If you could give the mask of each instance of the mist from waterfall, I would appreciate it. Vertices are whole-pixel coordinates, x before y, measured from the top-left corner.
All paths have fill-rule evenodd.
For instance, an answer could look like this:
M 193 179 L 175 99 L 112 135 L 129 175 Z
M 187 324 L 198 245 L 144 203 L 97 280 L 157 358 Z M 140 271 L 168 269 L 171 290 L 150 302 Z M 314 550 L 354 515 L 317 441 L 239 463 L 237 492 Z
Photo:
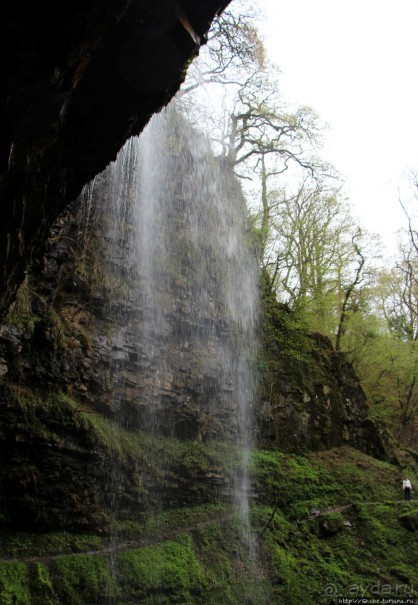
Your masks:
M 172 102 L 170 107 L 154 117 L 140 137 L 131 139 L 120 152 L 117 159 L 97 181 L 96 186 L 105 217 L 108 252 L 106 262 L 114 280 L 112 288 L 118 296 L 109 300 L 110 312 L 118 320 L 111 336 L 113 352 L 112 379 L 122 385 L 125 394 L 114 401 L 115 418 L 121 426 L 137 428 L 155 439 L 174 438 L 199 442 L 214 440 L 230 443 L 239 453 L 239 461 L 230 480 L 229 495 L 239 513 L 244 538 L 250 550 L 252 541 L 249 518 L 250 481 L 248 468 L 253 429 L 253 404 L 255 397 L 255 359 L 257 351 L 258 293 L 257 263 L 251 250 L 246 207 L 240 186 L 229 167 L 215 157 L 205 137 L 190 125 Z M 90 185 L 85 194 L 89 201 L 94 194 Z M 117 495 L 118 488 L 116 476 L 112 487 Z M 119 506 L 116 494 L 114 507 Z M 225 469 L 231 461 L 225 460 Z
M 249 510 L 248 503 L 250 488 L 248 469 L 253 427 L 252 407 L 255 396 L 255 379 L 256 329 L 258 317 L 258 284 L 256 264 L 250 249 L 245 204 L 240 188 L 232 174 L 213 153 L 206 139 L 189 125 L 173 105 L 153 118 L 138 141 L 137 158 L 137 176 L 135 187 L 139 273 L 143 283 L 148 285 L 141 291 L 149 314 L 145 329 L 151 334 L 169 334 L 178 331 L 184 348 L 200 351 L 199 368 L 204 383 L 207 379 L 215 390 L 199 403 L 205 416 L 218 421 L 220 428 L 204 437 L 221 437 L 235 440 L 242 453 L 242 465 L 234 481 L 234 498 L 239 510 L 246 538 L 250 542 Z M 155 375 L 155 392 L 151 406 L 152 430 L 161 431 L 154 408 L 161 406 L 161 387 L 158 369 Z M 151 354 L 156 354 L 160 360 L 165 358 L 160 342 L 154 340 Z M 234 396 L 224 399 L 226 382 Z M 182 316 L 185 320 L 183 328 L 177 322 Z M 178 309 L 172 309 L 175 300 Z M 212 351 L 205 349 L 211 343 Z

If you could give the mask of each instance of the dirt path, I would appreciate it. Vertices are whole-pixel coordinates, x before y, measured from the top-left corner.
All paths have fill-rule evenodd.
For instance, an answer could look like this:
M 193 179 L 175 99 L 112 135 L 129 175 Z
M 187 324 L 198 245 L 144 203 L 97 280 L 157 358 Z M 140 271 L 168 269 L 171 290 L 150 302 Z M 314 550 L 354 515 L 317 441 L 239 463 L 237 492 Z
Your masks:
M 309 518 L 314 518 L 324 513 L 337 512 L 341 512 L 349 509 L 359 505 L 364 506 L 376 505 L 381 504 L 385 504 L 385 502 L 379 501 L 366 501 L 364 502 L 354 502 L 349 504 L 336 506 L 330 506 L 319 509 L 313 509 L 310 513 Z M 407 502 L 407 501 L 403 499 L 394 501 L 386 502 L 387 505 L 391 505 L 400 504 Z M 411 499 L 409 502 L 413 503 L 416 502 L 418 503 L 418 500 Z
M 13 557 L 0 557 L 0 563 L 4 563 L 17 562 L 29 564 L 42 563 L 47 564 L 63 557 L 79 555 L 97 556 L 112 555 L 112 554 L 159 544 L 176 538 L 181 534 L 204 528 L 216 522 L 220 526 L 235 516 L 235 513 L 228 513 L 221 516 L 217 517 L 192 525 L 166 531 L 160 534 L 155 534 L 139 540 L 133 540 L 122 542 L 116 542 L 116 539 L 111 541 L 101 549 L 75 552 L 62 552 L 43 556 Z M 371 505 L 382 504 L 382 501 L 368 501 L 370 502 L 352 503 L 344 505 L 325 507 L 321 509 L 313 509 L 308 518 L 314 518 L 324 513 L 337 512 L 341 512 L 352 508 L 359 504 L 368 506 Z M 278 508 L 278 505 L 273 511 L 271 517 L 260 533 L 261 536 L 270 524 Z M 393 501 L 387 504 L 399 504 L 407 502 L 403 500 Z M 411 500 L 410 502 L 418 502 L 418 500 Z
M 176 538 L 182 534 L 203 528 L 215 523 L 221 526 L 237 514 L 229 513 L 196 524 L 166 531 L 160 534 L 156 534 L 139 540 L 132 540 L 118 543 L 111 539 L 110 543 L 102 548 L 95 550 L 72 552 L 63 552 L 42 556 L 12 557 L 0 557 L 0 563 L 5 563 L 16 562 L 29 564 L 42 563 L 47 564 L 63 557 L 80 555 L 97 556 L 110 555 L 116 553 L 159 544 Z

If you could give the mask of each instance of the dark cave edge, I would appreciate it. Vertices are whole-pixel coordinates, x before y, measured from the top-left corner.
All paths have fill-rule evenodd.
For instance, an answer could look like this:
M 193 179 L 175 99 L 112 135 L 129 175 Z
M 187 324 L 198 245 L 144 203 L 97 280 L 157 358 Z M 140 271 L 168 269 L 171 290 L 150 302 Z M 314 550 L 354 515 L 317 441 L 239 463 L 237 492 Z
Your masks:
M 15 3 L 6 4 L 0 29 L 0 136 L 0 193 L 2 216 L 0 227 L 0 316 L 4 316 L 31 260 L 36 257 L 54 221 L 67 204 L 77 198 L 83 186 L 106 167 L 129 137 L 140 133 L 151 116 L 165 106 L 180 87 L 190 62 L 198 52 L 214 17 L 226 7 L 228 0 L 202 0 L 198 3 L 187 0 L 133 0 L 108 0 L 99 4 L 94 1 L 65 3 L 57 8 L 45 3 L 24 9 Z

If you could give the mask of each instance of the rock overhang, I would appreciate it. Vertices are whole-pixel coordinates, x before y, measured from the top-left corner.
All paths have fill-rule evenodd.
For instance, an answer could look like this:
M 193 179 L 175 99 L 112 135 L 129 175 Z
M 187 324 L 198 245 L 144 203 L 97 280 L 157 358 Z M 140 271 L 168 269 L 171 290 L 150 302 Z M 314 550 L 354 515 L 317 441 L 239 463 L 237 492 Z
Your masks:
M 198 3 L 188 0 L 115 0 L 80 2 L 57 4 L 45 1 L 35 4 L 8 3 L 3 12 L 3 22 L 0 28 L 0 100 L 0 194 L 2 219 L 0 225 L 0 314 L 5 312 L 29 262 L 35 256 L 47 236 L 52 223 L 67 204 L 78 196 L 83 185 L 104 169 L 129 137 L 140 133 L 151 116 L 167 103 L 181 85 L 189 62 L 198 52 L 213 19 L 228 4 L 228 0 L 202 0 Z

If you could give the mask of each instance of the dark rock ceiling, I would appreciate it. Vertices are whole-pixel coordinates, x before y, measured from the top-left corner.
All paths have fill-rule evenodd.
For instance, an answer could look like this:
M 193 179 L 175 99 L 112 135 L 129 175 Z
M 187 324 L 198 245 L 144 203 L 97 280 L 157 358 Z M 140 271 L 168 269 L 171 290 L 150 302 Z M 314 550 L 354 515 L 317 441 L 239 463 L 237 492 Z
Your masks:
M 83 185 L 106 167 L 129 136 L 140 133 L 152 114 L 169 101 L 182 82 L 188 62 L 196 54 L 215 15 L 228 4 L 229 0 L 88 0 L 26 2 L 9 0 L 3 9 L 0 31 L 0 209 L 0 314 L 5 312 L 29 262 L 36 254 L 47 235 L 52 222 L 67 204 L 77 197 Z

